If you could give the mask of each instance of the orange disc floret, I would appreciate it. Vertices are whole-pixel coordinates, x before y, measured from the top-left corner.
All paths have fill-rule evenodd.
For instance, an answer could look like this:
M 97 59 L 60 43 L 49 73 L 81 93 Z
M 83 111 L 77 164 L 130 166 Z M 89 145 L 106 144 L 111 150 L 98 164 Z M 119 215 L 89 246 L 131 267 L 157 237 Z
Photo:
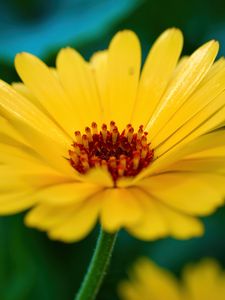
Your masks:
M 90 127 L 86 127 L 83 135 L 78 131 L 75 132 L 75 141 L 72 145 L 73 149 L 69 150 L 69 159 L 71 166 L 80 173 L 85 174 L 90 168 L 101 166 L 108 169 L 111 174 L 114 181 L 123 176 L 135 176 L 144 168 L 148 166 L 152 161 L 154 156 L 154 152 L 147 140 L 147 132 L 144 132 L 142 124 L 136 134 L 131 124 L 128 124 L 124 130 L 120 133 L 114 121 L 110 121 L 109 129 L 106 124 L 103 124 L 100 131 L 98 131 L 98 126 L 94 121 Z

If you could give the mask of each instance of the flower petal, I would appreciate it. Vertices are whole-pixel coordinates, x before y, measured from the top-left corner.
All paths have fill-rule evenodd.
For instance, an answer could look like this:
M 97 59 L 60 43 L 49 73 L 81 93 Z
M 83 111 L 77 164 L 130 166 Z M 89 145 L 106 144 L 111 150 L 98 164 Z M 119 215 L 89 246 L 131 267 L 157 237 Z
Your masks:
M 169 148 L 171 145 L 170 136 L 172 136 L 175 132 L 178 133 L 182 126 L 190 120 L 191 122 L 192 130 L 197 127 L 200 123 L 200 119 L 198 115 L 199 112 L 204 110 L 207 105 L 214 102 L 214 112 L 217 108 L 215 99 L 225 90 L 225 61 L 221 61 L 220 66 L 219 64 L 220 69 L 214 74 L 215 70 L 210 71 L 201 83 L 201 85 L 176 113 L 167 123 L 167 124 L 152 141 L 155 146 L 160 148 L 160 144 L 167 140 L 167 147 Z M 206 121 L 213 111 L 208 111 L 209 115 L 205 114 L 205 119 Z M 163 150 L 158 149 L 159 154 L 166 149 L 165 145 L 162 145 Z M 191 119 L 195 119 L 196 124 L 195 125 Z M 189 131 L 191 131 L 191 127 L 189 125 Z M 223 104 L 223 102 L 220 102 L 219 105 Z M 211 75 L 211 71 L 213 74 L 215 75 Z
M 146 294 L 145 295 L 145 290 L 141 289 L 138 289 L 136 285 L 132 284 L 131 284 L 127 281 L 123 281 L 122 283 L 121 281 L 118 287 L 118 291 L 120 298 L 120 299 L 125 300 L 139 300 L 141 296 L 141 299 L 143 300 L 149 300 L 145 298 Z
M 105 169 L 100 167 L 95 167 L 87 172 L 86 174 L 80 176 L 80 180 L 83 182 L 90 183 L 103 187 L 111 188 L 114 187 L 114 183 L 111 175 L 108 170 Z
M 99 198 L 94 197 L 89 199 L 81 203 L 75 203 L 71 205 L 57 206 L 46 204 L 42 204 L 38 205 L 34 208 L 27 214 L 25 219 L 26 225 L 48 231 L 50 238 L 55 239 L 61 240 L 65 242 L 70 242 L 77 241 L 85 237 L 95 225 L 99 212 L 100 207 L 100 203 Z
M 101 223 L 103 227 L 106 231 L 112 232 L 116 231 L 122 227 L 130 225 L 136 223 L 142 215 L 142 211 L 140 206 L 138 202 L 138 198 L 133 195 L 133 189 L 128 189 L 117 188 L 113 189 L 108 189 L 104 191 L 101 195 L 102 203 L 101 216 Z
M 1 159 L 0 160 L 1 163 L 0 168 L 0 173 L 4 177 L 0 180 L 2 184 L 2 188 L 6 189 L 7 186 L 10 186 L 9 190 L 16 190 L 15 185 L 12 189 L 13 184 L 20 186 L 22 181 L 27 187 L 31 187 L 36 190 L 50 185 L 55 184 L 64 183 L 73 180 L 74 182 L 74 178 L 69 177 L 66 173 L 58 172 L 46 164 L 37 156 L 33 155 L 33 153 L 25 148 L 16 147 L 9 145 L 0 144 Z
M 172 75 L 176 65 L 182 49 L 183 41 L 183 37 L 181 31 L 177 29 L 173 28 L 167 30 L 158 38 L 154 44 L 151 49 L 144 65 L 139 84 L 138 91 L 138 95 L 133 114 L 132 124 L 138 126 L 142 124 L 146 126 L 158 104 L 165 90 Z
M 196 218 L 183 214 L 180 213 L 176 211 L 166 207 L 165 205 L 161 205 L 158 203 L 161 212 L 167 223 L 170 235 L 175 238 L 180 239 L 187 239 L 195 237 L 202 236 L 204 233 L 204 227 L 201 221 Z
M 41 190 L 37 193 L 37 197 L 41 202 L 52 205 L 57 205 L 61 206 L 69 204 L 77 203 L 81 202 L 90 197 L 94 195 L 102 189 L 100 186 L 86 183 L 74 182 L 70 182 L 68 183 L 60 184 L 53 186 L 51 186 Z
M 73 215 L 74 215 L 81 205 L 81 203 L 76 203 L 72 205 L 58 206 L 41 203 L 39 203 L 27 213 L 25 217 L 25 223 L 26 225 L 31 227 L 35 227 L 41 230 L 49 230 L 68 220 Z
M 138 82 L 139 78 L 141 61 L 141 51 L 139 41 L 137 37 L 133 32 L 125 30 L 120 32 L 115 35 L 110 44 L 108 52 L 107 79 L 107 89 L 104 101 L 104 107 L 106 111 L 107 120 L 114 120 L 121 131 L 131 120 L 131 116 L 136 99 Z
M 19 190 L 18 188 L 14 191 L 4 193 L 0 193 L 0 214 L 3 215 L 8 215 L 21 212 L 22 211 L 29 208 L 35 204 L 36 204 L 36 201 L 34 195 L 30 189 L 26 188 L 23 185 L 23 188 Z
M 137 293 L 139 296 L 136 300 L 144 299 L 142 300 L 159 299 L 164 299 L 166 294 L 167 299 L 172 300 L 181 300 L 181 290 L 177 281 L 176 277 L 174 276 L 166 270 L 158 267 L 157 265 L 146 258 L 142 257 L 144 258 L 139 258 L 135 264 L 133 269 L 129 273 L 131 280 L 130 287 L 132 287 L 138 291 Z
M 211 157 L 203 156 L 204 151 L 202 154 L 202 158 L 188 158 L 180 160 L 167 168 L 164 172 L 168 171 L 171 172 L 185 172 L 202 173 L 200 172 L 209 173 L 221 174 L 225 175 L 225 146 L 222 150 L 223 153 L 220 153 L 220 149 L 214 149 L 216 153 L 215 154 L 217 155 L 222 154 L 221 157 Z M 210 154 L 213 152 L 211 151 L 205 151 L 208 153 L 204 155 Z M 225 181 L 225 176 L 224 179 Z
M 0 142 L 3 143 L 15 145 L 18 144 L 26 144 L 25 140 L 22 137 L 16 129 L 4 118 L 0 116 Z
M 101 105 L 103 109 L 103 122 L 107 123 L 108 121 L 106 117 L 105 112 L 107 109 L 107 103 L 103 103 L 106 96 L 105 94 L 106 92 L 106 81 L 107 69 L 108 55 L 108 51 L 106 50 L 104 51 L 100 51 L 96 53 L 92 56 L 90 61 L 90 65 L 93 71 L 94 77 L 96 81 L 98 92 L 100 96 L 101 101 Z M 105 107 L 106 104 L 106 109 Z
M 19 120 L 15 119 L 10 119 L 11 122 L 30 143 L 30 144 L 35 152 L 40 155 L 45 163 L 50 166 L 56 170 L 63 173 L 72 178 L 79 180 L 79 174 L 77 174 L 76 170 L 72 168 L 66 158 L 68 151 L 69 147 L 64 146 L 58 143 L 51 138 L 44 135 L 44 134 L 37 131 L 31 127 L 29 127 L 25 124 Z
M 20 94 L 24 97 L 28 99 L 41 110 L 43 110 L 46 114 L 46 111 L 38 100 L 31 92 L 24 83 L 18 82 L 13 82 L 11 85 L 16 92 Z
M 136 188 L 135 193 L 144 212 L 143 216 L 142 217 L 136 224 L 128 226 L 126 228 L 130 234 L 140 239 L 145 240 L 153 240 L 158 238 L 163 237 L 169 234 L 169 229 L 165 220 L 153 198 L 142 190 L 137 190 Z
M 65 220 L 60 224 L 54 227 L 48 231 L 48 234 L 51 239 L 61 240 L 65 242 L 72 242 L 77 241 L 87 236 L 90 231 L 92 230 L 96 223 L 99 214 L 100 206 L 100 201 L 99 197 L 94 197 L 93 199 L 89 199 L 84 203 L 66 220 Z
M 196 139 L 190 143 L 188 147 L 184 147 L 181 152 L 181 157 L 196 158 L 196 157 L 200 158 L 205 157 L 206 153 L 208 153 L 208 157 L 218 157 L 220 156 L 220 152 L 215 152 L 215 149 L 223 149 L 225 145 L 225 130 L 217 130 L 201 136 Z
M 167 90 L 161 100 L 150 121 L 147 126 L 146 130 L 150 131 L 150 135 L 151 141 L 168 121 L 185 102 L 191 94 L 196 88 L 202 80 L 207 73 L 213 62 L 217 54 L 219 48 L 218 43 L 214 41 L 210 41 L 195 51 L 189 58 L 180 70 L 172 80 Z
M 168 139 L 171 144 L 169 150 L 166 142 L 159 148 L 162 152 L 159 157 L 156 150 L 155 156 L 156 158 L 152 164 L 137 175 L 134 181 L 137 182 L 143 178 L 150 176 L 152 174 L 156 173 L 172 164 L 193 151 L 192 144 L 201 139 L 203 135 L 208 136 L 212 130 L 216 128 L 221 122 L 225 120 L 225 105 L 224 101 L 225 97 L 225 91 L 220 96 L 215 99 L 215 101 L 206 107 L 207 113 L 210 116 L 206 121 L 205 116 L 206 111 L 204 110 L 199 113 L 198 117 L 198 121 L 201 125 L 196 128 L 191 126 L 194 124 L 188 124 L 188 126 L 183 126 L 181 130 Z M 196 124 L 197 118 L 192 121 Z M 210 139 L 209 135 L 209 141 L 211 140 L 213 145 L 213 139 Z M 214 110 L 217 109 L 217 111 Z M 195 130 L 192 129 L 195 128 Z M 162 148 L 165 147 L 165 149 Z
M 54 140 L 63 144 L 70 144 L 71 140 L 61 129 L 57 126 L 44 114 L 27 99 L 22 96 L 15 91 L 11 86 L 4 82 L 0 80 L 0 95 L 1 99 L 0 106 L 0 112 L 3 117 L 11 122 L 11 119 L 17 119 L 24 123 L 28 126 L 32 127 L 36 130 L 48 136 Z
M 184 213 L 194 215 L 207 215 L 213 212 L 216 208 L 224 203 L 225 187 L 223 193 L 217 189 L 219 178 L 220 180 L 221 188 L 225 183 L 225 176 L 224 179 L 216 175 L 196 174 L 188 172 L 179 172 L 177 173 L 167 173 L 154 176 L 148 178 L 139 183 L 140 187 L 151 196 L 156 199 L 157 203 L 160 202 L 166 206 Z
M 83 127 L 83 128 L 89 125 L 94 121 L 101 124 L 102 122 L 102 111 L 100 105 L 100 100 L 97 91 L 96 85 L 93 74 L 89 65 L 84 60 L 78 52 L 71 48 L 65 48 L 60 51 L 57 57 L 57 61 L 56 61 L 59 78 L 65 91 L 70 99 L 74 107 L 74 122 L 73 126 L 77 126 L 77 130 Z M 77 123 L 77 119 L 80 121 Z
M 65 94 L 61 87 L 59 82 L 50 69 L 40 60 L 36 57 L 30 54 L 26 53 L 21 53 L 16 56 L 15 61 L 15 66 L 18 73 L 21 78 L 27 87 L 35 97 L 48 112 L 59 125 L 63 127 L 66 132 L 72 137 L 75 130 L 74 125 L 74 108 L 69 99 Z
M 35 154 L 28 148 L 24 148 L 17 146 L 5 144 L 0 143 L 0 151 L 1 153 L 0 162 L 5 165 L 10 166 L 15 169 L 15 173 L 19 169 L 27 170 L 29 168 L 33 165 L 33 167 L 36 163 L 36 166 L 41 167 L 41 162 Z
M 183 276 L 185 291 L 186 299 L 206 299 L 212 296 L 214 299 L 223 300 L 225 292 L 225 282 L 224 273 L 222 269 L 217 262 L 211 259 L 205 259 L 196 266 L 192 265 L 187 266 L 184 271 Z M 207 283 L 207 288 L 205 287 Z

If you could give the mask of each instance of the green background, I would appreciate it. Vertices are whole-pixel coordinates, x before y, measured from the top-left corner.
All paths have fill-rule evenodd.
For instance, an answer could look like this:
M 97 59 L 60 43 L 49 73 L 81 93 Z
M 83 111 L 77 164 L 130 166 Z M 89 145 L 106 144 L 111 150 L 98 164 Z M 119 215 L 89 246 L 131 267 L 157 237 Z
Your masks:
M 225 55 L 225 1 L 219 0 L 193 1 L 168 1 L 164 0 L 150 1 L 117 1 L 69 0 L 63 1 L 12 0 L 0 2 L 0 77 L 8 82 L 18 81 L 13 65 L 13 56 L 20 51 L 29 51 L 39 56 L 50 65 L 54 65 L 56 53 L 61 47 L 69 45 L 79 50 L 87 59 L 97 50 L 106 48 L 111 38 L 120 29 L 132 29 L 137 33 L 141 40 L 144 58 L 155 38 L 164 30 L 169 27 L 179 27 L 184 33 L 185 37 L 184 54 L 189 54 L 204 42 L 212 38 L 218 39 L 221 43 L 220 55 Z M 23 214 L 0 218 L 0 300 L 71 300 L 80 283 L 92 253 L 96 240 L 99 228 L 95 229 L 86 239 L 78 243 L 68 244 L 50 241 L 44 233 L 27 228 L 23 224 Z M 206 226 L 206 233 L 204 237 L 192 239 L 188 241 L 177 241 L 171 238 L 159 240 L 155 242 L 144 242 L 136 240 L 121 231 L 119 235 L 112 261 L 111 267 L 97 300 L 117 300 L 116 287 L 120 279 L 126 277 L 126 271 L 134 260 L 141 255 L 149 256 L 159 264 L 170 269 L 178 275 L 186 262 L 197 261 L 206 256 L 214 257 L 225 266 L 225 209 L 221 208 L 213 216 L 203 219 Z M 62 35 L 67 30 L 67 36 Z

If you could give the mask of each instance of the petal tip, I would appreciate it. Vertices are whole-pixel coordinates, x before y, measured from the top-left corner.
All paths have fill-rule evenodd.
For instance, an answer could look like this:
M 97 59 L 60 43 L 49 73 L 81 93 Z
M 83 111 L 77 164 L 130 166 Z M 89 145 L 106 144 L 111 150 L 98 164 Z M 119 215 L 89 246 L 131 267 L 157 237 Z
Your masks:
M 15 56 L 15 61 L 17 61 L 17 60 L 22 58 L 25 57 L 36 57 L 36 56 L 30 53 L 24 51 L 24 52 L 17 53 Z
M 115 34 L 111 41 L 110 46 L 114 45 L 115 44 L 120 43 L 124 41 L 130 41 L 130 42 L 139 44 L 139 39 L 135 32 L 131 30 L 126 29 L 121 31 L 120 31 Z
M 198 49 L 196 51 L 200 50 L 201 49 L 205 49 L 202 51 L 206 50 L 204 51 L 212 53 L 216 56 L 219 50 L 219 48 L 220 46 L 218 41 L 216 40 L 211 40 L 209 41 L 204 44 Z
M 168 38 L 169 35 L 172 39 L 180 40 L 183 45 L 183 35 L 182 31 L 178 28 L 174 27 L 170 27 L 172 28 L 169 28 L 162 33 L 161 37 L 164 38 Z

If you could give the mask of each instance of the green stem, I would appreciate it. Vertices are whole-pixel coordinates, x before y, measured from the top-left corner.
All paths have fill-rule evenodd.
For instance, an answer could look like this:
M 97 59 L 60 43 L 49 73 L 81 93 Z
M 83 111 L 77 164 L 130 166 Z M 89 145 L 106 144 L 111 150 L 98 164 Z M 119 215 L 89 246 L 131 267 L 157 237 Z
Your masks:
M 101 285 L 107 270 L 110 260 L 115 242 L 117 233 L 112 234 L 108 233 L 101 229 L 93 256 L 89 265 L 89 267 L 79 291 L 73 300 L 94 300 L 96 297 Z

